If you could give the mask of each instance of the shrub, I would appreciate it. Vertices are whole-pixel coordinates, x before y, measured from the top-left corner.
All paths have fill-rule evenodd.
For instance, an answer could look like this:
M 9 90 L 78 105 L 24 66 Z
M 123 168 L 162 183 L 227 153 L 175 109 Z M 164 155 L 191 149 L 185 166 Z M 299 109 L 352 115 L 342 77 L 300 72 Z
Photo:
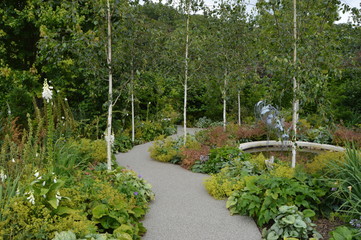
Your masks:
M 215 126 L 217 127 L 212 127 L 208 129 L 201 131 L 196 134 L 196 139 L 201 143 L 210 147 L 211 148 L 222 147 L 227 145 L 230 146 L 235 146 L 236 144 L 236 140 L 230 138 L 230 133 L 224 131 L 223 127 L 221 126 Z
M 130 136 L 129 136 L 125 134 L 117 134 L 115 137 L 114 145 L 113 150 L 115 152 L 126 152 L 131 149 L 132 149 L 133 145 L 133 143 Z
M 275 219 L 274 218 L 274 223 L 268 230 L 264 230 L 262 235 L 268 240 L 276 240 L 284 238 L 291 238 L 307 239 L 311 237 L 318 239 L 323 237 L 314 229 L 316 225 L 312 223 L 310 217 L 313 217 L 315 215 L 314 211 L 307 209 L 301 212 L 300 212 L 296 206 L 289 206 L 285 205 L 280 207 L 279 206 L 279 211 Z
M 323 127 L 319 127 L 319 128 L 307 130 L 306 135 L 307 137 L 303 140 L 324 144 L 328 144 L 332 142 L 332 136 L 330 132 L 327 128 Z
M 143 121 L 138 124 L 137 123 L 135 137 L 137 141 L 137 142 L 141 143 L 153 141 L 155 138 L 161 135 L 165 135 L 167 136 L 176 133 L 176 128 L 172 125 L 170 121 L 150 122 L 152 121 Z
M 345 127 L 341 126 L 338 126 L 338 127 L 334 133 L 333 134 L 333 142 L 334 144 L 344 146 L 351 142 L 357 147 L 361 147 L 361 131 L 360 129 L 356 130 L 349 129 Z
M 195 141 L 189 141 L 191 142 L 187 142 L 187 145 L 181 148 L 180 152 L 181 160 L 182 158 L 181 165 L 183 168 L 190 169 L 195 163 L 197 161 L 204 159 L 208 156 L 209 152 L 209 147 L 201 144 L 199 142 Z
M 161 136 L 157 138 L 157 139 L 149 149 L 150 154 L 151 158 L 158 161 L 165 162 L 169 162 L 177 156 L 178 152 L 176 146 L 176 142 L 170 137 L 166 138 L 164 137 L 166 136 L 162 135 Z
M 333 163 L 342 163 L 344 160 L 345 153 L 341 152 L 324 152 L 319 154 L 314 158 L 312 162 L 307 163 L 305 166 L 306 171 L 311 174 L 315 174 L 320 175 L 327 173 L 332 162 Z
M 197 122 L 195 123 L 195 127 L 200 128 L 207 128 L 211 126 L 212 122 L 212 120 L 207 118 L 208 117 L 201 117 L 203 118 L 199 118 Z
M 81 138 L 80 141 L 72 140 L 69 141 L 73 141 L 75 145 L 78 145 L 78 147 L 85 157 L 88 158 L 91 163 L 103 163 L 107 161 L 107 149 L 105 140 L 100 140 L 102 139 L 96 140 L 92 140 L 84 138 Z
M 117 190 L 126 195 L 129 199 L 133 197 L 136 199 L 138 206 L 147 205 L 149 201 L 154 200 L 155 196 L 151 189 L 152 187 L 148 182 L 139 175 L 137 175 L 134 171 L 125 169 L 121 169 L 117 168 L 112 174 L 108 175 L 107 179 L 104 179 L 105 182 L 109 180 Z
M 224 199 L 228 196 L 227 192 L 231 192 L 231 190 L 233 186 L 232 182 L 228 179 L 228 177 L 223 174 L 220 174 L 223 172 L 221 172 L 217 174 L 212 174 L 210 178 L 208 178 L 204 181 L 204 185 L 208 193 L 216 199 Z
M 285 178 L 289 178 L 289 179 L 294 177 L 295 175 L 295 169 L 282 162 L 278 163 L 273 164 L 273 168 L 269 171 L 269 173 L 271 176 Z
M 197 162 L 198 168 L 198 172 L 207 173 L 217 173 L 234 159 L 240 159 L 244 160 L 246 158 L 243 155 L 242 151 L 237 148 L 233 147 L 226 146 L 224 147 L 212 149 L 210 150 L 209 159 L 204 160 L 206 161 L 201 161 Z
M 266 159 L 264 155 L 261 153 L 256 156 L 252 156 L 249 161 L 252 163 L 255 168 L 256 171 L 261 172 L 265 171 L 266 169 L 266 162 L 265 164 Z
M 292 178 L 292 179 L 276 177 L 262 176 L 257 177 L 254 177 L 245 182 L 246 187 L 239 191 L 234 191 L 232 195 L 229 197 L 226 205 L 232 215 L 235 214 L 247 215 L 254 218 L 259 226 L 262 226 L 268 223 L 277 216 L 279 207 L 283 205 L 294 205 L 302 209 L 307 209 L 318 210 L 317 204 L 321 202 L 320 198 L 325 195 L 327 191 L 321 188 L 316 190 L 312 189 L 306 182 Z
M 237 137 L 240 141 L 241 142 L 258 141 L 259 140 L 266 139 L 266 135 L 267 133 L 265 124 L 261 123 L 257 123 L 259 124 L 253 126 L 249 125 L 243 125 L 238 129 L 237 133 Z
M 228 166 L 224 167 L 218 174 L 212 174 L 210 178 L 207 178 L 204 182 L 205 187 L 210 195 L 217 199 L 223 199 L 230 196 L 234 191 L 243 189 L 244 188 L 247 177 L 253 174 L 253 165 L 246 161 L 241 161 L 238 159 L 233 162 Z

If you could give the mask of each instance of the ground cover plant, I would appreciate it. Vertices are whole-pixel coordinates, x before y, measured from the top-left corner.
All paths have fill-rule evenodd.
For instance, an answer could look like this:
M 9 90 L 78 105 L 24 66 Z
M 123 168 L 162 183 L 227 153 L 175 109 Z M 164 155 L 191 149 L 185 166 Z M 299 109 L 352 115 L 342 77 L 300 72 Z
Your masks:
M 118 166 L 114 163 L 112 172 L 106 169 L 107 156 L 106 140 L 100 139 L 94 140 L 77 136 L 77 123 L 69 113 L 63 98 L 52 102 L 50 98 L 48 103 L 45 99 L 42 107 L 35 106 L 35 116 L 34 120 L 28 114 L 28 124 L 27 128 L 17 124 L 17 119 L 3 118 L 2 128 L 0 162 L 0 239 L 133 239 L 140 239 L 146 231 L 141 222 L 148 209 L 149 202 L 154 199 L 154 195 L 149 184 L 134 172 Z

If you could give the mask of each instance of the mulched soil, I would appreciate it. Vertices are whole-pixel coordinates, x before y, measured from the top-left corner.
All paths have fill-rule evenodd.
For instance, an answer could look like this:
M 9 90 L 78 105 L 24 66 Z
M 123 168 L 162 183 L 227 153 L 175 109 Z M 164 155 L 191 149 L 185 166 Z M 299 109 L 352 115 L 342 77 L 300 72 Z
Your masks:
M 316 226 L 316 230 L 323 236 L 323 240 L 327 240 L 331 237 L 329 234 L 330 232 L 336 228 L 336 227 L 344 224 L 344 222 L 338 219 L 334 219 L 333 221 L 326 219 L 319 219 L 313 222 L 318 226 Z

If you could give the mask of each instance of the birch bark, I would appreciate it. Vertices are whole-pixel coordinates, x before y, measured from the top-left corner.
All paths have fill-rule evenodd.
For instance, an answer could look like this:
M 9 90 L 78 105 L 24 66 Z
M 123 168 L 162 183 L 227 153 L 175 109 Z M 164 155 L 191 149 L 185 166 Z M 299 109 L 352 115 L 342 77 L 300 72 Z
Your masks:
M 111 36 L 111 21 L 110 4 L 109 0 L 107 0 L 107 14 L 108 30 L 107 34 L 108 46 L 107 59 L 109 79 L 109 83 L 108 104 L 108 108 L 107 129 L 106 133 L 107 151 L 107 168 L 110 172 L 111 168 L 111 164 L 112 144 L 112 115 L 113 99 L 112 95 L 113 91 L 112 86 L 112 48 L 111 43 L 112 45 Z

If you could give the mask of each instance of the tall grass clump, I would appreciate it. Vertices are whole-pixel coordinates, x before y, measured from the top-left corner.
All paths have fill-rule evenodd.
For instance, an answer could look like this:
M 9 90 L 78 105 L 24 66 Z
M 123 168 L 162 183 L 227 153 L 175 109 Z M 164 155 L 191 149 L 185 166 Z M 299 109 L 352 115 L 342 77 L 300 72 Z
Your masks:
M 340 207 L 339 211 L 344 213 L 353 218 L 359 219 L 361 216 L 361 152 L 357 149 L 353 147 L 346 150 L 345 162 L 341 163 L 334 164 L 333 170 L 334 170 L 336 180 L 335 182 L 339 184 L 337 190 L 335 193 L 338 198 L 343 202 Z

